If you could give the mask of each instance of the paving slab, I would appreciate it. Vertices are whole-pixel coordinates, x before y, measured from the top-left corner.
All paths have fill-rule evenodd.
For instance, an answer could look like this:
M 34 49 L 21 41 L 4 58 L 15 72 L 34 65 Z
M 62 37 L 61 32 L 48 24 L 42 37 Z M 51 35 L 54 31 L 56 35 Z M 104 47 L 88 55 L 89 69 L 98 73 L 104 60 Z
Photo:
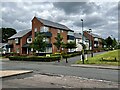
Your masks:
M 4 71 L 0 71 L 0 78 L 8 77 L 18 75 L 30 73 L 34 72 L 31 70 L 2 70 Z
M 107 69 L 120 70 L 120 67 L 118 66 L 106 66 L 94 65 L 89 65 L 77 64 L 73 64 L 70 66 L 74 67 L 78 67 L 89 68 L 94 68 L 103 69 Z

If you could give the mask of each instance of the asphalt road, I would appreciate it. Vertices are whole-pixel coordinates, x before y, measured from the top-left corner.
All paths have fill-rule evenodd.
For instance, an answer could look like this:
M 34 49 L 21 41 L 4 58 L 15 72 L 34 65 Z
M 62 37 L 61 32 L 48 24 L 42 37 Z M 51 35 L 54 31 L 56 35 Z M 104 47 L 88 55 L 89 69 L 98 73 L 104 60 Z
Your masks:
M 42 62 L 34 62 L 20 61 L 22 62 L 18 61 L 10 61 L 6 60 L 0 63 L 2 63 L 2 70 L 34 70 L 34 74 L 45 73 L 56 74 L 65 75 L 72 76 L 76 76 L 86 78 L 92 79 L 105 80 L 109 81 L 118 82 L 118 70 L 103 69 L 89 68 L 73 67 L 68 66 L 70 65 L 66 65 L 66 66 L 61 64 L 61 65 L 56 64 L 56 62 L 49 62 L 51 63 L 47 62 L 46 63 Z

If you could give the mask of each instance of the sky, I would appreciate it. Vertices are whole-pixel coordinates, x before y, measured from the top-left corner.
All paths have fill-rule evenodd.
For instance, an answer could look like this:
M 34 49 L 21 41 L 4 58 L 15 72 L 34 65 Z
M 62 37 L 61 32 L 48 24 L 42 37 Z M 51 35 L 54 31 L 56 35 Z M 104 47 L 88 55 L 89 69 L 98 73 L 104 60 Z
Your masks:
M 86 2 L 52 2 L 42 2 L 34 1 L 36 2 L 29 1 L 23 2 L 25 1 L 15 2 L 1 2 L 0 5 L 1 6 L 0 10 L 0 14 L 2 15 L 0 18 L 0 22 L 2 25 L 2 27 L 9 27 L 13 28 L 17 30 L 17 32 L 22 31 L 20 30 L 30 29 L 32 26 L 31 20 L 32 20 L 34 16 L 52 21 L 60 23 L 65 25 L 69 28 L 73 30 L 78 33 L 80 32 L 81 34 L 82 28 L 81 30 L 82 24 L 81 19 L 83 19 L 84 30 L 87 30 L 92 29 L 92 32 L 99 35 L 103 38 L 108 38 L 106 37 L 110 36 L 113 38 L 119 39 L 118 38 L 118 10 L 119 10 L 118 6 L 118 2 L 94 2 L 86 0 Z

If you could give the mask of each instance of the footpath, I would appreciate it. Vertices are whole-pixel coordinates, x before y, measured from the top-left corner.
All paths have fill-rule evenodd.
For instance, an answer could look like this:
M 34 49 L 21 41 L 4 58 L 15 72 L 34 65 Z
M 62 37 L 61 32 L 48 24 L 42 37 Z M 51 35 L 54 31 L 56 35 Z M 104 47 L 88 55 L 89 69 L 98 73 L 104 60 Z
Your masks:
M 78 67 L 87 68 L 91 68 L 104 69 L 109 69 L 116 70 L 120 70 L 120 66 L 107 66 L 95 65 L 89 65 L 83 64 L 85 65 L 81 64 L 71 64 L 72 67 Z

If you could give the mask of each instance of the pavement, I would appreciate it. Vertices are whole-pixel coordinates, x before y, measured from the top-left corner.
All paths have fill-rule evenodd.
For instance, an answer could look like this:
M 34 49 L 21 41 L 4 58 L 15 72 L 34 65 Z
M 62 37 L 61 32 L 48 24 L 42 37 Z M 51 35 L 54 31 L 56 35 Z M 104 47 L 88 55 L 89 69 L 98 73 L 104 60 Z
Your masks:
M 89 65 L 77 64 L 71 64 L 72 67 L 79 67 L 88 68 L 92 68 L 105 69 L 109 69 L 116 70 L 120 70 L 120 67 L 118 66 L 106 66 L 94 65 Z
M 2 70 L 4 71 L 0 71 L 0 78 L 3 78 L 13 76 L 24 74 L 31 73 L 34 71 L 30 70 Z

